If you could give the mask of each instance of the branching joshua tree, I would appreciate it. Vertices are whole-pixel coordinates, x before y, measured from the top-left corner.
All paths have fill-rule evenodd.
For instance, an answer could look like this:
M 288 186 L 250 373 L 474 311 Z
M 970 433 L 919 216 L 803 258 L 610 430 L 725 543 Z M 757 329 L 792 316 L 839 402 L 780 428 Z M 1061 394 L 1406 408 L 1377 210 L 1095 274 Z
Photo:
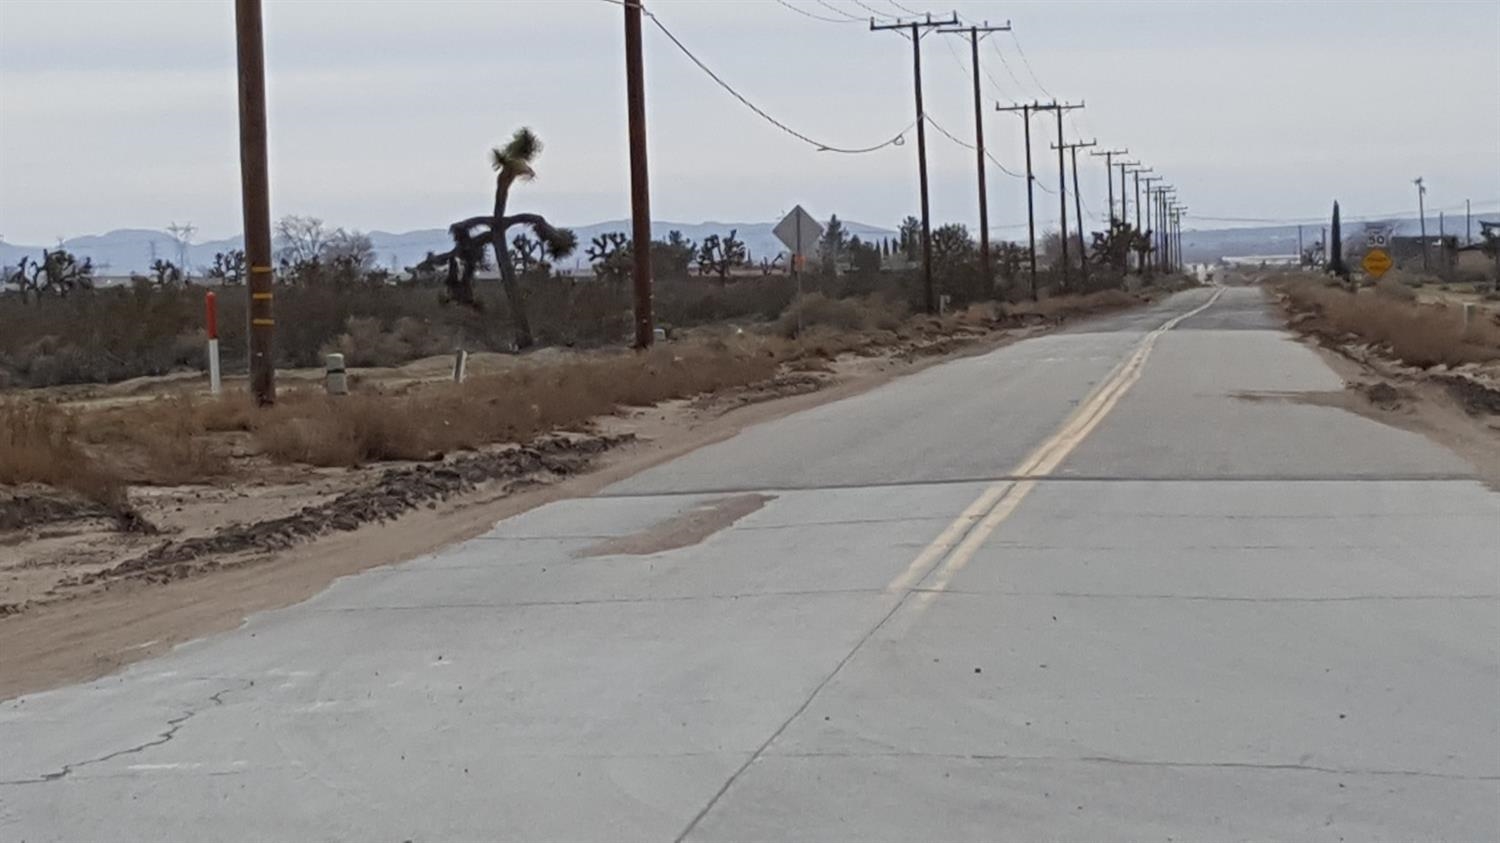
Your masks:
M 737 230 L 732 230 L 723 238 L 716 234 L 707 236 L 701 245 L 697 258 L 699 273 L 704 276 L 712 275 L 717 277 L 722 285 L 726 284 L 728 277 L 732 270 L 748 262 L 745 244 L 737 238 Z
M 554 259 L 564 259 L 576 249 L 577 237 L 571 230 L 554 227 L 542 215 L 531 213 L 506 214 L 510 190 L 514 183 L 535 178 L 532 163 L 541 152 L 542 143 L 530 129 L 524 127 L 517 130 L 505 145 L 492 150 L 492 165 L 497 174 L 492 214 L 461 220 L 448 227 L 455 246 L 451 251 L 428 256 L 418 267 L 434 268 L 446 264 L 448 269 L 447 282 L 449 300 L 482 311 L 482 304 L 474 295 L 473 281 L 476 271 L 483 264 L 486 248 L 492 246 L 511 313 L 517 350 L 534 344 L 516 271 L 507 246 L 507 232 L 513 226 L 528 226 L 542 244 L 544 255 Z
M 633 245 L 623 232 L 609 232 L 594 237 L 586 250 L 586 254 L 592 265 L 597 278 L 620 286 L 633 272 Z

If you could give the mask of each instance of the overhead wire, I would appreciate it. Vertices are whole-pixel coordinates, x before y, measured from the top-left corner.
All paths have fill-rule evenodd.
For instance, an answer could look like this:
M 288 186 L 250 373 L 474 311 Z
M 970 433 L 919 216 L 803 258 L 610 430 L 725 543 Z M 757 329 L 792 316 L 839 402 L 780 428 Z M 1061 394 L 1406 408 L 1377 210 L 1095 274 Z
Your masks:
M 977 150 L 977 145 L 964 141 L 951 133 L 931 118 L 930 114 L 923 113 L 924 118 L 927 124 L 954 143 L 971 151 Z M 990 150 L 986 148 L 985 157 L 1004 173 L 1014 178 L 1025 179 L 1024 174 L 1015 172 L 1006 167 Z
M 857 22 L 864 22 L 862 18 L 852 14 L 844 10 L 834 6 L 826 0 L 814 0 L 812 1 L 834 13 L 840 15 L 845 19 Z
M 642 8 L 643 12 L 662 33 L 693 63 L 724 90 L 760 117 L 787 134 L 817 148 L 817 150 L 845 154 L 861 154 L 873 152 L 889 146 L 898 146 L 904 143 L 904 134 L 917 124 L 913 121 L 888 140 L 866 147 L 855 148 L 839 147 L 819 141 L 791 128 L 746 98 L 719 76 L 691 51 L 652 11 Z
M 846 24 L 860 21 L 855 20 L 830 18 L 806 10 L 796 6 L 785 0 L 775 0 L 778 4 L 800 15 L 819 21 L 838 24 Z
M 1041 83 L 1025 54 L 1017 37 L 1014 30 L 1009 30 L 1011 39 L 1029 74 L 1036 86 L 1043 94 L 1049 98 L 1056 99 Z
M 918 16 L 922 15 L 922 13 L 905 6 L 895 0 L 886 0 L 889 4 L 906 13 L 911 15 Z

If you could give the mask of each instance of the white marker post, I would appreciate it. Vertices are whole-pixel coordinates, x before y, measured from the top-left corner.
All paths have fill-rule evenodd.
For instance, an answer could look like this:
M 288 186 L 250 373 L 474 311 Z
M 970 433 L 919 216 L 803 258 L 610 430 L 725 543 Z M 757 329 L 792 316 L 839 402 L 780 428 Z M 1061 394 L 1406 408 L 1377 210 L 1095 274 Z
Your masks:
M 216 396 L 221 393 L 221 376 L 217 322 L 216 294 L 212 291 L 208 291 L 205 295 L 206 330 L 208 339 L 208 360 L 211 394 Z

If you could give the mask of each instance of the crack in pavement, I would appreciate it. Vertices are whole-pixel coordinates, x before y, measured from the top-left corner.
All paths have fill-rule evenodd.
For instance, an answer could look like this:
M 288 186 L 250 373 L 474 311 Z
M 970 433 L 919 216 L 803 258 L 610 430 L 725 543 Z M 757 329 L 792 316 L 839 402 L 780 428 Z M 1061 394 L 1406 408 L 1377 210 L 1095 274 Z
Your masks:
M 167 729 L 152 739 L 137 745 L 80 761 L 65 764 L 56 771 L 32 778 L 0 781 L 0 786 L 16 786 L 47 783 L 63 779 L 83 767 L 105 762 L 123 756 L 138 753 L 150 748 L 166 744 L 173 739 L 181 728 L 196 715 L 214 706 L 223 705 L 223 695 L 236 691 L 243 691 L 254 685 L 254 680 L 241 680 L 239 685 L 221 689 L 208 697 L 208 704 L 194 707 L 166 721 Z
M 931 758 L 976 761 L 1087 763 L 1140 767 L 1151 767 L 1205 769 L 1241 769 L 1275 771 L 1312 772 L 1320 774 L 1418 777 L 1465 781 L 1500 781 L 1500 775 L 1468 775 L 1418 770 L 1339 768 L 1298 763 L 1214 762 L 1164 761 L 1129 759 L 1107 756 L 1065 756 L 908 752 L 862 752 L 805 751 L 769 753 L 767 757 L 782 758 Z

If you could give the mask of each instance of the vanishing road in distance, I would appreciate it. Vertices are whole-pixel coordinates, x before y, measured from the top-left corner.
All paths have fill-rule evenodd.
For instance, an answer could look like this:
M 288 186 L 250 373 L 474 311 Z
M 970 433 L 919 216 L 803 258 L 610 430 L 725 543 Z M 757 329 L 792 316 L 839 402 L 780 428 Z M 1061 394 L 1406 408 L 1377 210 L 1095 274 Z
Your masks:
M 927 369 L 861 395 L 765 423 L 584 498 L 553 503 L 500 523 L 487 535 L 424 558 L 342 579 L 318 596 L 97 681 L 0 703 L 0 839 L 11 841 L 150 840 L 575 840 L 1496 839 L 1500 820 L 1500 496 L 1475 479 L 1467 462 L 1419 435 L 1305 398 L 1343 389 L 1318 353 L 1287 335 L 1257 288 L 1196 288 L 1140 310 Z

